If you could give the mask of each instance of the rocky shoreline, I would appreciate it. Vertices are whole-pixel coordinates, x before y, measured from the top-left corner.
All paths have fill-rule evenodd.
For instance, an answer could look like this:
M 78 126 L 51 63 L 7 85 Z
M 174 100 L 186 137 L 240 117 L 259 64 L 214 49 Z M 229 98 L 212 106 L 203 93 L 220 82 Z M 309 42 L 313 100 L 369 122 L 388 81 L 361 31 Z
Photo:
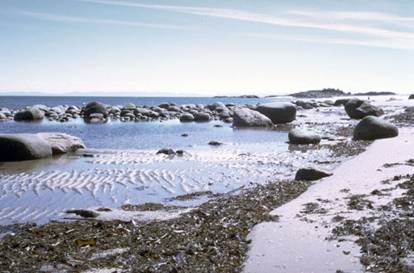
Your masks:
M 295 181 L 275 181 L 262 185 L 258 185 L 225 194 L 211 195 L 208 201 L 173 219 L 140 222 L 135 220 L 127 221 L 112 220 L 104 221 L 97 219 L 95 214 L 91 213 L 82 215 L 91 215 L 74 222 L 53 222 L 39 226 L 31 224 L 24 225 L 2 226 L 5 234 L 0 241 L 0 270 L 7 272 L 100 272 L 87 270 L 105 269 L 111 272 L 238 272 L 242 270 L 250 243 L 248 236 L 251 229 L 258 223 L 279 220 L 270 213 L 273 209 L 282 205 L 297 197 L 311 185 L 311 181 L 330 176 L 330 173 L 316 168 L 300 168 Z M 399 133 L 398 128 L 386 120 L 399 125 L 412 119 L 409 110 L 394 116 L 368 101 L 353 99 L 337 101 L 295 101 L 291 103 L 273 103 L 254 106 L 242 106 L 217 104 L 202 106 L 180 106 L 167 104 L 157 107 L 140 107 L 129 105 L 115 111 L 114 107 L 93 103 L 76 110 L 69 106 L 54 116 L 52 108 L 40 110 L 49 119 L 59 121 L 80 118 L 92 123 L 101 123 L 111 119 L 125 121 L 133 121 L 167 119 L 178 119 L 182 122 L 207 122 L 215 119 L 233 123 L 234 128 L 259 127 L 286 128 L 289 132 L 289 142 L 293 149 L 318 149 L 322 146 L 327 146 L 335 157 L 348 157 L 361 153 L 371 140 L 394 137 Z M 305 121 L 293 127 L 285 124 L 297 119 L 306 118 L 306 111 L 311 110 L 317 112 L 321 109 L 328 109 L 342 107 L 350 118 L 358 119 L 347 126 L 335 128 L 338 141 L 328 144 L 317 144 L 327 138 L 325 126 L 318 130 L 312 122 Z M 177 209 L 173 207 L 166 207 L 161 204 L 148 204 L 144 206 L 129 206 L 128 210 L 137 211 L 154 210 L 166 211 Z M 17 110 L 6 117 L 11 120 L 22 114 Z M 55 152 L 61 145 L 56 145 L 56 136 L 48 137 L 49 141 L 55 141 Z M 39 112 L 30 110 L 32 116 L 36 116 Z M 403 227 L 408 228 L 412 225 L 408 221 Z M 387 119 L 377 118 L 385 114 Z M 74 111 L 69 117 L 67 111 Z M 109 208 L 101 208 L 103 212 Z

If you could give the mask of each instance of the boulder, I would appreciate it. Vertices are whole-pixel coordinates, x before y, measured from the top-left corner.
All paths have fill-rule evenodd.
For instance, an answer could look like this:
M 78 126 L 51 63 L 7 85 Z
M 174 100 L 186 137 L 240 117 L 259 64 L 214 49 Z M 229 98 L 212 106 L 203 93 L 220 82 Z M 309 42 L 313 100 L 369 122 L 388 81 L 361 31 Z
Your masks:
M 92 118 L 91 115 L 92 114 L 101 114 L 105 119 L 108 115 L 108 112 L 105 106 L 102 104 L 98 102 L 91 102 L 87 104 L 84 109 L 84 118 L 88 119 Z
M 123 109 L 128 110 L 133 110 L 137 108 L 137 106 L 136 105 L 132 103 L 130 103 L 126 104 L 123 108 Z
M 267 103 L 258 105 L 257 109 L 256 110 L 269 118 L 272 122 L 276 124 L 281 123 L 287 123 L 292 121 L 295 120 L 296 116 L 296 106 L 290 103 L 283 103 L 275 102 L 273 103 Z
M 302 168 L 298 170 L 295 177 L 295 180 L 309 181 L 313 181 L 318 180 L 325 177 L 331 176 L 333 174 L 326 171 L 314 168 Z
M 159 154 L 171 155 L 175 155 L 176 153 L 173 149 L 169 148 L 163 148 L 159 150 L 158 150 L 156 154 L 158 155 Z
M 180 116 L 180 121 L 183 122 L 189 122 L 194 121 L 194 117 L 193 115 L 189 113 L 186 113 Z
M 76 150 L 85 148 L 84 144 L 80 138 L 63 133 L 39 133 L 37 135 L 44 139 L 47 143 L 48 142 L 52 149 L 53 154 L 63 154 L 71 152 L 75 152 Z
M 386 138 L 397 137 L 399 132 L 397 127 L 389 122 L 385 121 L 373 116 L 368 116 L 361 120 L 357 125 L 354 130 L 354 140 L 372 140 Z
M 4 113 L 0 112 L 0 121 L 3 121 L 7 119 L 7 117 Z
M 49 143 L 39 136 L 35 134 L 5 134 L 0 136 L 0 162 L 13 161 L 20 161 L 37 159 L 44 158 L 52 156 L 52 148 Z
M 290 145 L 291 144 L 317 144 L 321 141 L 321 137 L 318 135 L 312 132 L 307 131 L 302 129 L 293 129 L 289 132 L 288 136 Z
M 252 110 L 248 108 L 238 108 L 238 107 L 234 109 L 233 122 L 233 126 L 236 127 L 269 127 L 274 126 L 272 122 L 269 118 L 262 114 L 256 111 Z
M 32 107 L 25 110 L 18 112 L 14 115 L 14 120 L 17 121 L 31 121 L 42 120 L 44 117 L 44 112 L 37 108 L 33 107 Z
M 368 102 L 358 99 L 353 99 L 348 101 L 345 105 L 345 110 L 349 117 L 353 119 L 361 119 L 367 116 L 380 116 L 384 114 L 383 110 L 377 107 L 372 105 Z
M 334 102 L 334 106 L 342 106 L 349 102 L 351 100 L 349 99 L 338 99 Z
M 411 94 L 408 99 L 414 99 L 414 94 Z
M 207 122 L 211 120 L 211 116 L 207 113 L 201 112 L 194 114 L 194 121 L 199 122 Z

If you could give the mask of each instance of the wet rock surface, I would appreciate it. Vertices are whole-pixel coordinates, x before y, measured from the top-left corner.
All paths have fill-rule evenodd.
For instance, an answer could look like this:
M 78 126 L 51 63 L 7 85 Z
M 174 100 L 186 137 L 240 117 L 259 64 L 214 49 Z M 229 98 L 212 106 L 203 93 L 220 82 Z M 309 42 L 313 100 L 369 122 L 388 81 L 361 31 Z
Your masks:
M 290 130 L 288 136 L 290 145 L 291 144 L 297 144 L 301 145 L 308 144 L 317 144 L 321 141 L 321 137 L 315 133 L 309 131 L 304 129 L 292 129 L 294 130 Z
M 35 134 L 10 134 L 8 135 L 0 135 L 0 162 L 13 161 L 21 161 L 38 159 L 52 156 L 52 148 L 50 144 L 41 137 Z
M 257 106 L 256 110 L 266 116 L 275 124 L 283 123 L 287 123 L 291 122 L 296 119 L 296 113 L 297 111 L 295 105 L 291 103 L 281 103 L 278 102 L 274 103 L 269 103 L 261 104 Z
M 394 125 L 388 122 L 372 116 L 368 116 L 359 122 L 355 128 L 354 133 L 354 140 L 372 140 L 386 138 L 394 137 L 398 136 L 398 128 Z

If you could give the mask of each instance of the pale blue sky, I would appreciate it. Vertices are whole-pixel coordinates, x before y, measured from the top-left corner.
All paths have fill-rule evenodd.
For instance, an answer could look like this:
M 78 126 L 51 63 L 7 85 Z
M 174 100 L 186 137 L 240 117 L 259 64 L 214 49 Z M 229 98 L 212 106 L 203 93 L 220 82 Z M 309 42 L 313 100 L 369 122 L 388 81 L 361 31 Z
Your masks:
M 349 91 L 388 90 L 410 93 L 414 88 L 414 4 L 412 0 L 293 0 L 289 1 L 267 0 L 176 0 L 0 0 L 0 92 L 18 91 L 63 93 L 76 92 L 105 94 L 121 92 L 132 92 L 136 95 L 189 95 L 203 95 L 256 93 L 264 95 L 331 87 L 340 88 Z

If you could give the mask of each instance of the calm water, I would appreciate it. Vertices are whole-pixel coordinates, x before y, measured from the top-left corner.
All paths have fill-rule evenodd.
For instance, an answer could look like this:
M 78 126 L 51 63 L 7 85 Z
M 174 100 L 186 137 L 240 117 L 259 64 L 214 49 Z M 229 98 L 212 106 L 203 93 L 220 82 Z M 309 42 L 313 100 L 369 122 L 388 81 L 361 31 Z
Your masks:
M 275 98 L 261 98 L 257 99 L 237 98 L 223 98 L 201 97 L 88 97 L 84 96 L 80 97 L 58 96 L 0 96 L 0 107 L 6 107 L 12 109 L 20 109 L 26 106 L 38 104 L 43 104 L 52 107 L 60 105 L 72 105 L 81 106 L 92 101 L 97 101 L 111 105 L 124 105 L 128 103 L 133 103 L 137 105 L 144 105 L 153 106 L 168 102 L 174 103 L 179 105 L 184 104 L 209 104 L 220 101 L 224 103 L 247 104 L 253 104 L 275 100 Z M 287 98 L 277 98 L 282 100 Z

